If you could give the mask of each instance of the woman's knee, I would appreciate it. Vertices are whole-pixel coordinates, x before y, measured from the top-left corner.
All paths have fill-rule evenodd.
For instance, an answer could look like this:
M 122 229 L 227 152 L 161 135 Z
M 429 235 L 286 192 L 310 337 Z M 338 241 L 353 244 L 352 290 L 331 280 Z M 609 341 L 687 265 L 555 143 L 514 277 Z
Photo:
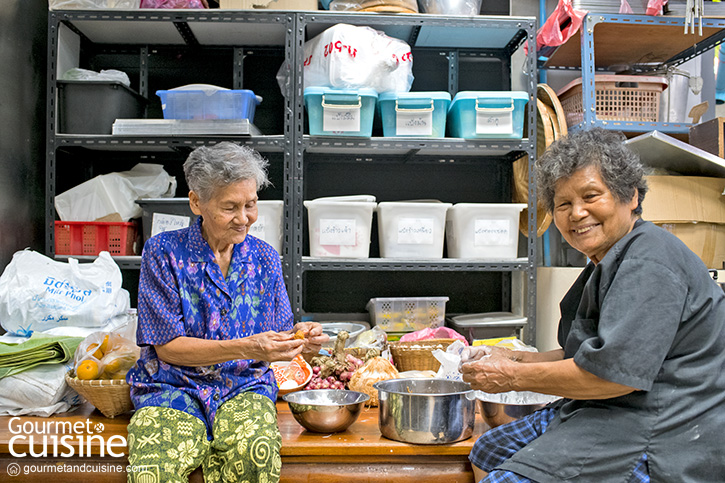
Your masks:
M 132 417 L 128 426 L 129 469 L 128 482 L 143 481 L 185 481 L 189 474 L 205 460 L 209 451 L 209 443 L 206 437 L 206 428 L 203 422 L 197 418 L 176 409 L 155 407 L 145 407 L 136 411 Z

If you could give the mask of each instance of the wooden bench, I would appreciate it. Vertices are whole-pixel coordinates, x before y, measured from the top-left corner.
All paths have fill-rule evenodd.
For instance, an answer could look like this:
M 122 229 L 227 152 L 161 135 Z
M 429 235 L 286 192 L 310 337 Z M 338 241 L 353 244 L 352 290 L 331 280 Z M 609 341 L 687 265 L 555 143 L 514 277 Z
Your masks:
M 473 483 L 473 474 L 467 458 L 474 441 L 489 427 L 477 416 L 473 437 L 465 441 L 447 445 L 414 445 L 392 441 L 381 436 L 378 426 L 378 408 L 367 408 L 347 431 L 333 434 L 309 433 L 295 421 L 286 403 L 279 401 L 277 405 L 279 427 L 283 439 L 281 483 L 417 482 Z M 88 403 L 75 411 L 48 418 L 22 416 L 16 418 L 0 416 L 0 481 L 27 482 L 48 481 L 54 483 L 72 482 L 83 483 L 125 482 L 127 465 L 126 428 L 131 415 L 124 415 L 113 419 L 105 418 Z M 190 476 L 190 482 L 203 482 L 202 473 L 199 468 Z M 32 456 L 43 453 L 43 436 L 47 441 L 47 456 Z M 18 456 L 11 455 L 11 441 L 13 450 Z M 33 438 L 32 449 L 29 440 L 31 434 Z

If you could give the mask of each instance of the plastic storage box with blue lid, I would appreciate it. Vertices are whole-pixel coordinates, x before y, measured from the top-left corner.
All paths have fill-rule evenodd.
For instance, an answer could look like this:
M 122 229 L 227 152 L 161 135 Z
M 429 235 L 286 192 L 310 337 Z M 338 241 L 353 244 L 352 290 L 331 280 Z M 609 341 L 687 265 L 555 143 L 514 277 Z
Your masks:
M 446 118 L 452 96 L 447 92 L 387 92 L 380 95 L 378 101 L 378 110 L 381 116 L 384 136 L 388 137 L 401 136 L 430 137 L 440 138 L 445 137 Z
M 523 127 L 525 114 L 524 108 L 529 99 L 528 93 L 520 91 L 462 91 L 455 95 L 450 107 L 448 115 L 448 123 L 450 132 L 453 137 L 468 139 L 486 138 L 493 139 L 521 139 L 523 135 Z
M 327 87 L 309 87 L 304 90 L 304 99 L 309 119 L 309 131 L 311 136 L 344 136 L 371 137 L 375 106 L 378 96 L 376 91 L 370 88 L 350 89 L 338 89 Z
M 250 90 L 233 90 L 205 84 L 193 84 L 169 90 L 160 90 L 155 93 L 161 98 L 164 119 L 247 119 L 253 123 L 256 107 L 262 102 L 262 98 Z

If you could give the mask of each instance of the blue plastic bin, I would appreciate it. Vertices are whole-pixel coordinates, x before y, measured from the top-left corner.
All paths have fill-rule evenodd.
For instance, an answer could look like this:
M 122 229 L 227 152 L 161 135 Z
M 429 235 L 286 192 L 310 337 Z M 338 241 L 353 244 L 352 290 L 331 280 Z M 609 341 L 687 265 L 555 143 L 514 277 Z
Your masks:
M 469 139 L 487 138 L 500 139 L 521 139 L 523 135 L 523 128 L 525 113 L 524 109 L 529 97 L 526 92 L 516 91 L 463 91 L 456 94 L 450 106 L 448 117 L 448 123 L 450 132 L 453 137 Z
M 155 93 L 161 98 L 164 119 L 247 119 L 253 123 L 256 106 L 261 102 L 261 97 L 256 96 L 251 90 L 191 90 L 160 90 Z
M 384 136 L 389 137 L 401 136 L 428 137 L 440 138 L 445 137 L 446 118 L 451 99 L 449 92 L 387 92 L 380 95 L 378 101 L 378 108 L 382 121 Z
M 309 119 L 309 130 L 311 136 L 344 136 L 371 137 L 375 106 L 378 96 L 375 90 L 367 88 L 345 90 L 326 87 L 309 87 L 304 90 L 304 99 Z

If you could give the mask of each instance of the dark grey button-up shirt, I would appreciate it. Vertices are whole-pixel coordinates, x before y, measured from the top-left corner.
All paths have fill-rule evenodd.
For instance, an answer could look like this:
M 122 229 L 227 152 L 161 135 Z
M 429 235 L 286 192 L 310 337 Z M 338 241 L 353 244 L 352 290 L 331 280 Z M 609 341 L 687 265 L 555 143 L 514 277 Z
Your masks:
M 675 237 L 649 222 L 638 220 L 631 232 L 616 243 L 599 264 L 587 266 L 562 301 L 559 340 L 567 358 L 573 358 L 578 366 L 604 379 L 638 389 L 631 394 L 605 400 L 564 400 L 559 413 L 546 432 L 500 466 L 539 482 L 557 482 L 571 480 L 586 482 L 625 482 L 643 453 L 647 453 L 651 482 L 725 482 L 725 294 L 712 280 L 700 259 Z

